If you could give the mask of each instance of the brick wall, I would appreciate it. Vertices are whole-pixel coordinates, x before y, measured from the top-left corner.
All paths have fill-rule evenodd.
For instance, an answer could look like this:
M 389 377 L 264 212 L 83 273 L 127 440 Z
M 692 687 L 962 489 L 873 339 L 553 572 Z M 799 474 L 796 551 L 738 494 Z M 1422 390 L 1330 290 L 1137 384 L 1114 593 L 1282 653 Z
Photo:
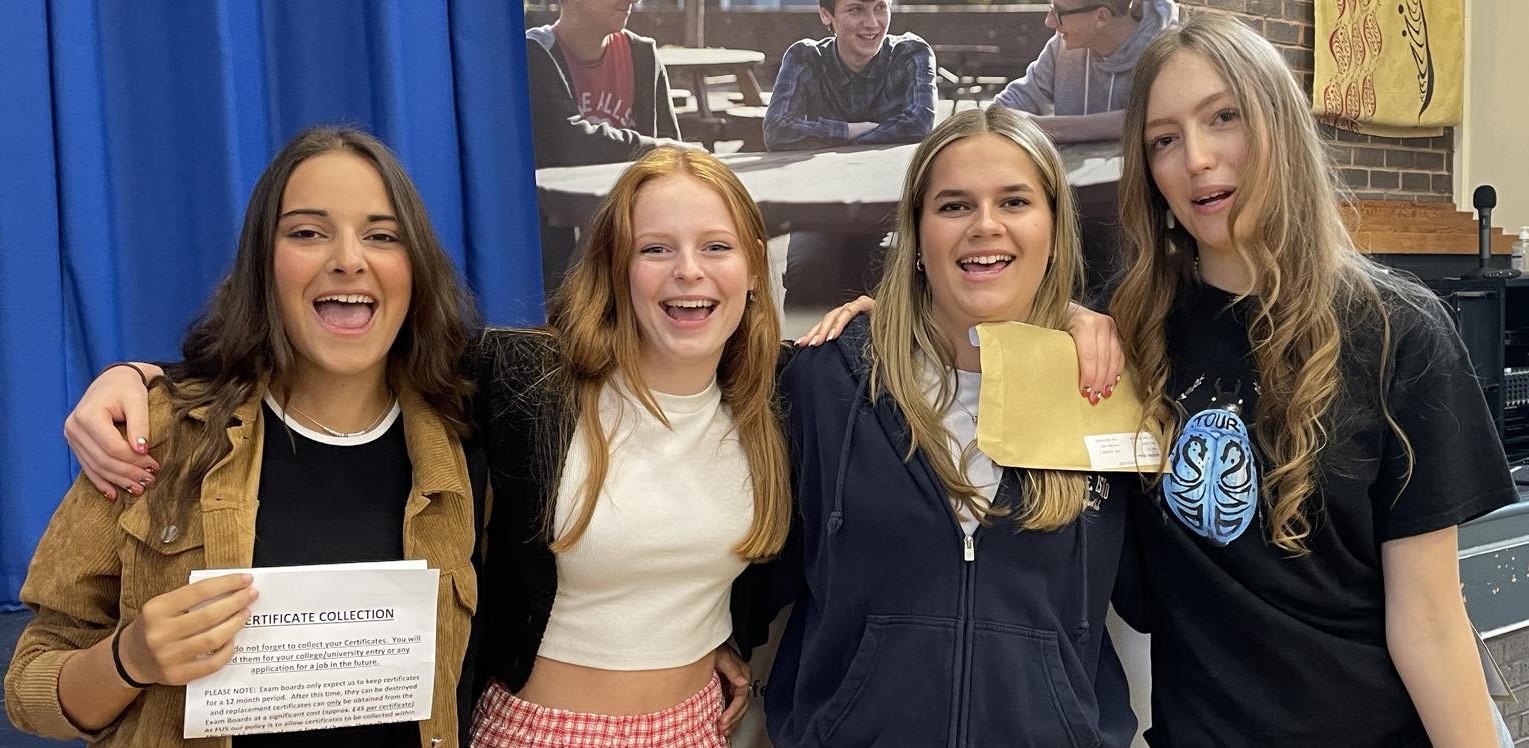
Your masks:
M 1403 139 L 1367 136 L 1323 126 L 1322 131 L 1330 152 L 1349 187 L 1359 199 L 1380 199 L 1422 201 L 1451 201 L 1453 197 L 1453 133 L 1448 130 L 1439 137 Z M 1314 4 L 1312 0 L 1178 0 L 1188 14 L 1207 8 L 1228 12 L 1240 18 L 1282 50 L 1288 63 L 1300 76 L 1304 90 L 1311 91 L 1313 72 L 1314 23 Z

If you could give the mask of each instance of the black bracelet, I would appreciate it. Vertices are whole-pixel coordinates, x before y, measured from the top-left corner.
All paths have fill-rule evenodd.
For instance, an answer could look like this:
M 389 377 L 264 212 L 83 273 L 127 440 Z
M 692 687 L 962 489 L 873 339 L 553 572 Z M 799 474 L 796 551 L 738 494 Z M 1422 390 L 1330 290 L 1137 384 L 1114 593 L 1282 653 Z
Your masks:
M 98 373 L 98 377 L 113 368 L 120 367 L 127 367 L 133 369 L 139 376 L 145 388 L 149 388 L 149 379 L 143 369 L 134 363 L 124 361 L 111 364 L 104 368 Z
M 145 689 L 154 684 L 140 682 L 134 679 L 127 673 L 120 655 L 120 639 L 125 626 L 116 630 L 111 641 L 111 649 L 114 663 L 117 673 L 123 682 L 134 689 Z

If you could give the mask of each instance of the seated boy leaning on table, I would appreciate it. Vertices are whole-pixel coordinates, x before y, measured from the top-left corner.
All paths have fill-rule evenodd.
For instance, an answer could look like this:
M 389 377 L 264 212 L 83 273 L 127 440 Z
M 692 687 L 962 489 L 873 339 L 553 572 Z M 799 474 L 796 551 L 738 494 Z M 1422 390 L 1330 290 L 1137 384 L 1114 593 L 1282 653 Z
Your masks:
M 889 0 L 819 0 L 820 19 L 832 34 L 821 40 L 803 39 L 789 47 L 782 60 L 763 125 L 765 146 L 772 151 L 798 150 L 857 145 L 918 143 L 934 125 L 935 67 L 933 50 L 916 34 L 888 35 L 892 9 Z M 791 236 L 784 282 L 788 305 L 830 308 L 868 288 L 864 273 L 880 250 L 882 234 L 794 232 Z
M 680 135 L 666 70 L 658 58 L 655 41 L 625 29 L 633 4 L 619 0 L 571 0 L 561 3 L 557 22 L 527 30 L 527 64 L 532 110 L 536 168 L 629 161 L 648 148 L 677 141 Z
M 627 0 L 563 0 L 555 23 L 525 30 L 533 135 L 535 169 L 629 161 L 658 145 L 682 145 L 667 72 L 658 57 L 656 41 L 625 29 L 634 3 Z M 540 227 L 545 288 L 555 288 L 578 242 L 574 229 L 544 222 Z
M 1178 6 L 1171 0 L 1054 0 L 1044 21 L 1055 33 L 1020 78 L 1009 83 L 991 103 L 1034 114 L 1036 122 L 1058 143 L 1119 140 L 1134 70 L 1144 47 L 1165 29 L 1178 23 Z
M 934 121 L 935 71 L 933 50 L 916 34 L 888 35 L 892 8 L 887 0 L 819 0 L 820 18 L 832 35 L 820 40 L 804 39 L 792 44 L 783 57 L 764 123 L 764 138 L 768 150 L 798 150 L 856 144 L 896 144 L 917 142 L 932 129 Z

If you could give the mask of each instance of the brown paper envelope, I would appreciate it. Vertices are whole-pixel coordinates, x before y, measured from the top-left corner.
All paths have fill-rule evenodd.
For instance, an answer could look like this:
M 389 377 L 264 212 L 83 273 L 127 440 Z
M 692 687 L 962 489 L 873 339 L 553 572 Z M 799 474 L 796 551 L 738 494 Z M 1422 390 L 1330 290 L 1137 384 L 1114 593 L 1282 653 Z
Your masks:
M 981 357 L 982 377 L 978 416 L 978 447 L 1000 466 L 1096 472 L 1160 472 L 1159 448 L 1148 433 L 1137 434 L 1144 410 L 1128 369 L 1110 397 L 1093 406 L 1079 394 L 1077 352 L 1072 338 L 1065 332 L 1014 322 L 983 323 L 975 328 Z

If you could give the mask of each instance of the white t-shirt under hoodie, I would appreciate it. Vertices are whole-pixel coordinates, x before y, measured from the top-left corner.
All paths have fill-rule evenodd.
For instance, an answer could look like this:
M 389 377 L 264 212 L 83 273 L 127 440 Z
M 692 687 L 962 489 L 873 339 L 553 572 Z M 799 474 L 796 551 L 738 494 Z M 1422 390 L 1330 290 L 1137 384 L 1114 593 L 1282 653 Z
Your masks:
M 646 670 L 683 666 L 698 660 L 731 636 L 730 585 L 747 563 L 732 550 L 749 532 L 753 518 L 753 493 L 747 459 L 715 379 L 703 392 L 686 397 L 650 392 L 672 427 L 667 428 L 613 379 L 600 394 L 601 423 L 611 438 L 608 472 L 587 530 L 573 548 L 557 555 L 558 590 L 538 655 L 566 663 L 611 670 Z M 563 470 L 556 501 L 556 527 L 560 536 L 575 518 L 589 464 L 589 449 L 582 426 L 576 429 Z
M 953 461 L 961 467 L 966 479 L 979 492 L 983 506 L 990 505 L 995 498 L 1003 470 L 989 457 L 976 448 L 981 373 L 957 369 L 945 375 L 948 387 L 953 389 L 955 398 L 943 414 L 942 424 L 950 434 L 946 445 Z M 925 393 L 930 402 L 935 402 L 939 391 L 941 374 L 939 368 L 925 361 L 921 370 Z M 952 503 L 963 531 L 970 537 L 977 529 L 980 522 L 952 499 Z

